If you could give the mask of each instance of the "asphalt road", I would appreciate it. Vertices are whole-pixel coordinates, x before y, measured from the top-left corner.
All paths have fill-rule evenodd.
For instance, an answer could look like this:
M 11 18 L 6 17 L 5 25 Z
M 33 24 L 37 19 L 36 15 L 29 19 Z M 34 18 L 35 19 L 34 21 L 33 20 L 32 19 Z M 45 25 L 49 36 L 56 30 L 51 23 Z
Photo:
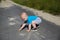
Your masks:
M 60 40 L 60 26 L 57 25 L 46 20 L 41 17 L 42 21 L 42 24 L 41 22 L 40 27 L 38 31 L 32 31 L 28 33 L 28 31 L 27 33 L 25 28 L 23 31 L 19 32 L 18 30 L 20 26 L 20 25 L 24 22 L 20 19 L 19 14 L 24 11 L 27 12 L 28 15 L 33 15 L 35 14 L 31 11 L 24 9 L 22 9 L 22 8 L 15 5 L 12 6 L 8 8 L 0 8 L 0 40 Z

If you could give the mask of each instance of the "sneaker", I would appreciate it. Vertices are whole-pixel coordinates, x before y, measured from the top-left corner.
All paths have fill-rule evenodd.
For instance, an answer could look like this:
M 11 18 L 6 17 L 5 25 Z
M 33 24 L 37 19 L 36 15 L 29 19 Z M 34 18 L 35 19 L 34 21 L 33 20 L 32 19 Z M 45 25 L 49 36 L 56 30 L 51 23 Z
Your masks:
M 38 28 L 34 28 L 31 30 L 36 30 Z

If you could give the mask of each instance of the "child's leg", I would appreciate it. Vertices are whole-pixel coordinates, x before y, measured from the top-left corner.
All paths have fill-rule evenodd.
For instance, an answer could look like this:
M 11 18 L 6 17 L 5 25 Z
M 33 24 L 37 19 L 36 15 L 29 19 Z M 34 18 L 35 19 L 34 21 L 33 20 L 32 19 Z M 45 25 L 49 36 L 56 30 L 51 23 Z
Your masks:
M 33 28 L 36 28 L 36 24 L 33 20 L 32 24 Z
M 29 24 L 27 32 L 30 32 L 31 30 L 31 24 Z
M 32 24 L 35 28 L 37 23 L 38 24 L 39 24 L 43 21 L 38 17 L 37 19 L 32 22 Z

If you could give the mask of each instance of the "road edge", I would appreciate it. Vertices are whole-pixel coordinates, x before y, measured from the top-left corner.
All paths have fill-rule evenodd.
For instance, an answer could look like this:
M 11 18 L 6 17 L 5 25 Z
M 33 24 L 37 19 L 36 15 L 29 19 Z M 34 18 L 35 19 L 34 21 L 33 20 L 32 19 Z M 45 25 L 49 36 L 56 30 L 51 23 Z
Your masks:
M 49 22 L 55 23 L 55 24 L 60 26 L 60 16 L 55 16 L 48 13 L 41 11 L 43 10 L 38 10 L 31 8 L 21 5 L 18 4 L 14 2 L 9 0 L 9 2 L 20 7 L 24 9 L 27 9 L 27 12 L 29 10 L 33 11 L 35 15 L 40 16 L 46 20 L 51 21 Z

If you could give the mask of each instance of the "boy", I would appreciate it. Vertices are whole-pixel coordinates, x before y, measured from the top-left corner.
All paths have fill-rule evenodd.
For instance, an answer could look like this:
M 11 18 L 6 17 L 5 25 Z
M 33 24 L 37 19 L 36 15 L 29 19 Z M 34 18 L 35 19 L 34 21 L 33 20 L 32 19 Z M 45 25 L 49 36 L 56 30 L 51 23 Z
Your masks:
M 36 29 L 37 28 L 36 24 L 40 24 L 41 23 L 41 19 L 37 16 L 28 16 L 24 11 L 20 16 L 22 20 L 26 21 L 25 22 L 21 27 L 19 30 L 20 32 L 25 26 L 26 25 L 28 24 L 28 30 L 26 31 L 30 32 L 33 25 L 33 29 Z M 32 25 L 32 26 L 31 27 L 31 25 Z

